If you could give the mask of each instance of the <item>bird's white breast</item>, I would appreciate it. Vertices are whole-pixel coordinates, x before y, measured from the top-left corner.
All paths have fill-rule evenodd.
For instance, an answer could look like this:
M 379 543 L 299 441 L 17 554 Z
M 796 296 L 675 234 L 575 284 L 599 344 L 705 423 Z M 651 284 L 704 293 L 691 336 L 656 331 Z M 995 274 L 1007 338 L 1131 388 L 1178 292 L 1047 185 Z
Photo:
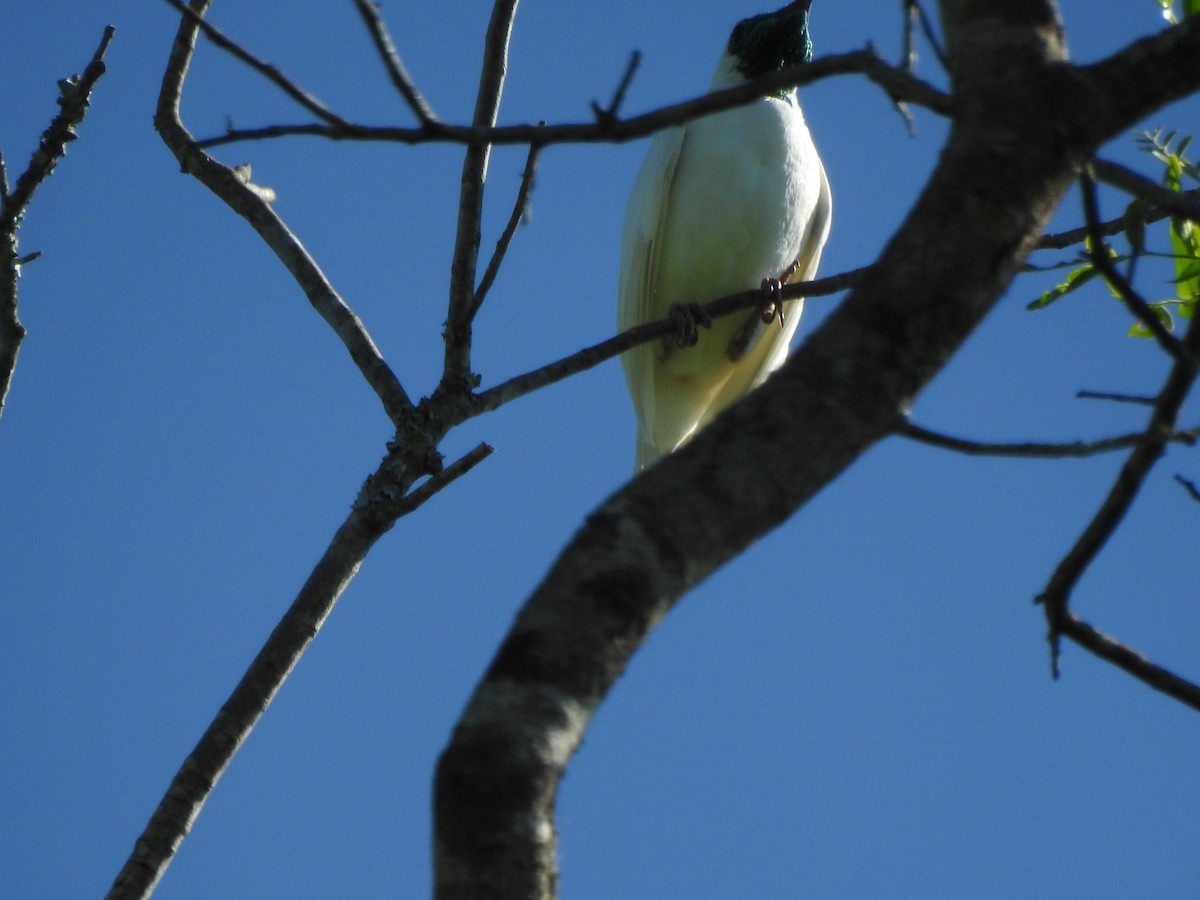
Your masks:
M 656 309 L 665 310 L 672 302 L 703 302 L 736 292 L 757 288 L 765 277 L 781 277 L 798 257 L 807 226 L 821 189 L 820 163 L 800 110 L 794 100 L 771 97 L 688 125 L 671 189 L 654 285 Z M 701 340 L 713 350 L 670 354 L 669 367 L 677 374 L 711 369 L 742 320 L 732 317 L 721 322 Z
M 623 235 L 618 323 L 623 328 L 666 316 L 674 303 L 704 303 L 729 294 L 758 288 L 765 278 L 781 278 L 798 262 L 797 279 L 813 276 L 828 229 L 830 202 L 823 170 L 795 96 L 761 98 L 748 105 L 704 118 L 656 136 L 630 195 Z M 791 301 L 786 327 L 763 328 L 739 354 L 730 354 L 731 344 L 757 316 L 754 312 L 717 319 L 710 330 L 701 330 L 696 346 L 682 349 L 669 340 L 636 348 L 622 357 L 639 420 L 639 468 L 660 453 L 671 451 L 725 407 L 760 382 L 782 362 L 799 318 L 799 301 Z M 714 89 L 740 76 L 719 66 Z

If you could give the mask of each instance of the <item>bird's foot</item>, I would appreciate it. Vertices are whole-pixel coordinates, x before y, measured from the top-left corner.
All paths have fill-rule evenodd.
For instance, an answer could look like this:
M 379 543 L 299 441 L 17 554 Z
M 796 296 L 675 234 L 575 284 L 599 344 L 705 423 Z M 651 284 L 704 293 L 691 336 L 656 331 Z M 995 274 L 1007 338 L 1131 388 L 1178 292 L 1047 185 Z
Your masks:
M 669 306 L 668 316 L 676 327 L 675 342 L 680 348 L 694 346 L 698 341 L 697 325 L 710 329 L 712 325 L 712 318 L 698 303 L 690 302 L 685 303 L 677 302 Z
M 764 324 L 769 324 L 777 320 L 781 328 L 785 325 L 785 315 L 781 293 L 783 285 L 787 283 L 799 268 L 799 263 L 795 261 L 777 278 L 764 278 L 761 284 L 761 289 L 765 296 L 765 301 L 760 309 L 761 319 Z
M 783 301 L 781 296 L 783 280 L 774 278 L 764 278 L 761 284 L 761 290 L 764 295 L 764 301 L 759 310 L 762 322 L 767 325 L 777 320 L 781 328 L 784 326 L 785 316 Z

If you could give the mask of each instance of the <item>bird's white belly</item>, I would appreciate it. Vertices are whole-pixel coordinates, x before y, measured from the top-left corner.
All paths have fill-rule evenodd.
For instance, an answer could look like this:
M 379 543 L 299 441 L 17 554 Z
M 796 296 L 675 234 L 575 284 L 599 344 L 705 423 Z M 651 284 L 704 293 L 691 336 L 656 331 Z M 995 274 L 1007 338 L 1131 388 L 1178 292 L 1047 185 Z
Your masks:
M 673 183 L 656 278 L 656 307 L 664 309 L 673 302 L 706 302 L 731 293 L 758 288 L 764 278 L 780 278 L 797 258 L 807 224 L 820 192 L 819 160 L 797 104 L 768 97 L 745 107 L 690 123 Z M 697 378 L 696 391 L 715 391 L 723 383 L 733 362 L 727 355 L 728 344 L 746 320 L 742 314 L 717 321 L 711 331 L 703 332 L 698 347 L 676 352 L 664 346 L 659 362 L 673 380 Z

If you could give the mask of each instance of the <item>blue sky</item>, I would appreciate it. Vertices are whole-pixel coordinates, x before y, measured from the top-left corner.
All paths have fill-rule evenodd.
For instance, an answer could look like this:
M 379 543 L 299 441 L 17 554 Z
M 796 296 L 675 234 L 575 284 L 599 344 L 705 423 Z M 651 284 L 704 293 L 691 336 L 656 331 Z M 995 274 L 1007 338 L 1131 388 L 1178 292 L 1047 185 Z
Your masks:
M 1120 456 L 1065 462 L 971 459 L 893 439 L 875 448 L 786 524 L 692 593 L 655 632 L 599 713 L 560 790 L 561 896 L 567 900 L 689 897 L 1196 897 L 1199 717 L 1068 645 L 1060 682 L 1051 682 L 1041 612 L 1030 603 L 1111 485 Z M 390 436 L 388 422 L 337 341 L 252 232 L 179 168 L 150 128 L 154 99 L 176 20 L 166 4 L 114 0 L 82 6 L 6 0 L 0 145 L 15 176 L 54 110 L 55 80 L 83 68 L 108 22 L 119 29 L 81 138 L 36 199 L 22 233 L 22 251 L 44 253 L 23 275 L 21 317 L 30 331 L 0 428 L 0 716 L 0 862 L 11 897 L 93 897 L 106 890 L 169 780 L 307 575 Z M 213 795 L 159 890 L 160 898 L 420 897 L 429 893 L 429 782 L 437 752 L 515 612 L 585 514 L 629 477 L 634 423 L 615 360 L 464 426 L 444 444 L 450 458 L 486 439 L 498 452 L 383 539 Z M 222 148 L 217 155 L 279 192 L 276 207 L 364 321 L 411 395 L 436 385 L 461 151 L 452 147 L 356 146 L 297 140 Z M 1129 316 L 1099 287 L 1035 315 L 1024 308 L 1054 277 L 1023 277 L 913 410 L 919 424 L 978 439 L 1076 440 L 1136 430 L 1142 410 L 1073 398 L 1077 389 L 1154 392 L 1168 365 L 1152 344 L 1125 337 Z M 531 210 L 478 322 L 475 365 L 487 386 L 608 336 L 613 328 L 621 214 L 645 142 L 546 151 Z M 757 5 L 613 1 L 603 4 L 525 4 L 519 13 L 502 122 L 579 120 L 610 95 L 633 48 L 645 55 L 625 108 L 631 113 L 702 92 L 731 25 Z M 1116 539 L 1075 592 L 1080 614 L 1186 676 L 1200 677 L 1194 553 L 1200 509 L 1169 476 L 1200 477 L 1196 452 L 1172 447 Z M 834 188 L 835 214 L 823 274 L 869 264 L 925 182 L 947 128 L 919 109 L 914 139 L 875 87 L 848 77 L 806 88 L 801 98 Z M 410 121 L 384 79 L 350 3 L 215 3 L 212 20 L 347 116 L 378 124 Z M 463 122 L 471 111 L 487 3 L 389 3 L 383 8 L 413 76 L 441 117 Z M 304 119 L 286 99 L 211 46 L 201 46 L 183 104 L 192 132 Z M 1073 57 L 1088 62 L 1162 26 L 1152 0 L 1071 0 L 1062 4 Z M 818 55 L 876 44 L 893 59 L 899 47 L 900 2 L 816 3 L 812 23 Z M 483 244 L 489 251 L 510 211 L 524 152 L 506 148 L 493 156 Z M 1144 123 L 1200 131 L 1195 99 Z M 1104 154 L 1158 175 L 1125 137 Z M 1153 300 L 1168 294 L 1163 272 L 1146 266 L 1140 285 Z M 810 300 L 799 340 L 837 300 Z M 1069 198 L 1055 226 L 1079 224 L 1078 201 Z M 921 71 L 940 80 L 927 49 Z M 1106 216 L 1123 204 L 1106 192 Z

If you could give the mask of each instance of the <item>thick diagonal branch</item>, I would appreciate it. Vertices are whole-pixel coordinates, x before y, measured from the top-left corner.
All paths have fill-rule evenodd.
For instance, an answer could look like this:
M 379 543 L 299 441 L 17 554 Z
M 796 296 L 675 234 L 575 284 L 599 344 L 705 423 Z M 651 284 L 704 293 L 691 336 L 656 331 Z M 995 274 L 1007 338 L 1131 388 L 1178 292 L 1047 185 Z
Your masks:
M 405 465 L 401 455 L 390 453 L 363 486 L 348 518 L 343 522 L 294 601 L 175 776 L 107 895 L 107 900 L 141 900 L 152 893 L 218 781 L 332 611 L 336 603 L 375 543 L 403 516 L 415 510 L 444 487 L 465 474 L 493 451 L 484 443 L 412 491 L 408 490 L 421 472 Z
M 546 899 L 556 890 L 554 803 L 558 782 L 592 715 L 649 631 L 687 590 L 794 512 L 873 444 L 902 424 L 907 407 L 1004 292 L 1070 182 L 1099 146 L 1144 114 L 1200 84 L 1200 31 L 1192 30 L 1190 59 L 1184 59 L 1172 36 L 1163 43 L 1180 70 L 1157 92 L 1152 77 L 1137 81 L 1138 101 L 1117 103 L 1123 114 L 1112 115 L 1110 92 L 1122 87 L 1097 81 L 1067 63 L 1052 3 L 989 4 L 971 0 L 944 0 L 943 9 L 955 95 L 955 119 L 948 145 L 916 206 L 864 280 L 782 369 L 678 451 L 645 472 L 590 515 L 523 608 L 466 710 L 439 764 L 435 789 L 437 896 L 446 899 L 485 895 Z M 1128 59 L 1127 76 L 1139 66 Z

